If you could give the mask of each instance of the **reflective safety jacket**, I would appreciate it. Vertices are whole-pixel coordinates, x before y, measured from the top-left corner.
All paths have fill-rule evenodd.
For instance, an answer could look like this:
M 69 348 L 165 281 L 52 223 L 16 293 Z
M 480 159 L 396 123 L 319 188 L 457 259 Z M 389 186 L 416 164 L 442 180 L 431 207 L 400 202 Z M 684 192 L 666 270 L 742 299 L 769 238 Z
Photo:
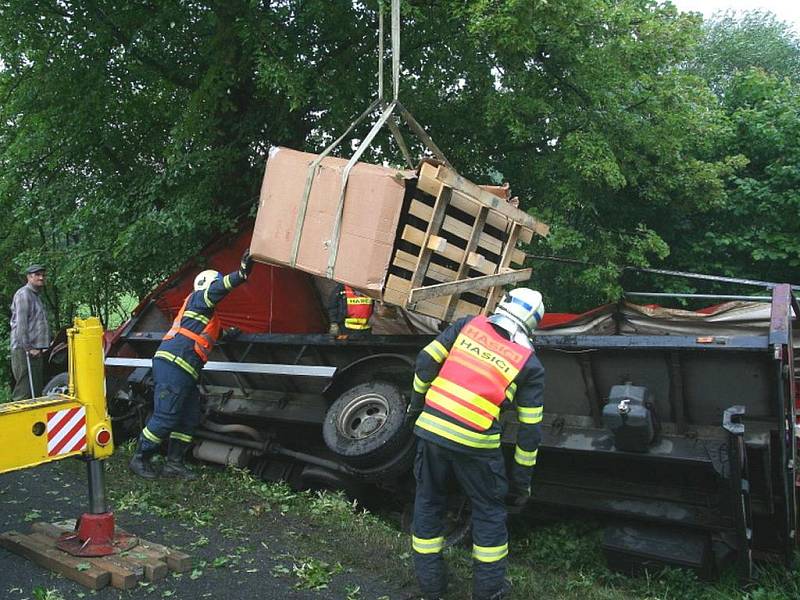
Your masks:
M 191 375 L 194 379 L 198 379 L 201 370 L 219 336 L 221 325 L 214 313 L 217 304 L 233 289 L 246 281 L 237 270 L 217 279 L 206 289 L 193 292 L 187 296 L 170 329 L 164 337 L 153 358 L 171 362 Z
M 214 315 L 209 318 L 202 314 L 196 311 L 186 310 L 187 304 L 191 296 L 187 296 L 184 302 L 174 320 L 171 328 L 163 338 L 165 340 L 169 340 L 180 334 L 186 336 L 194 341 L 194 350 L 203 364 L 208 361 L 211 350 L 218 339 L 221 331 L 221 323 L 218 317 Z M 184 318 L 191 319 L 198 321 L 204 325 L 203 329 L 200 333 L 196 333 L 190 329 L 181 325 Z
M 452 325 L 424 348 L 417 358 L 411 409 L 423 409 L 415 424 L 415 434 L 434 443 L 462 452 L 479 453 L 499 448 L 502 430 L 499 418 L 502 405 L 515 405 L 519 424 L 512 473 L 514 485 L 528 489 L 541 438 L 540 427 L 543 414 L 544 369 L 533 351 L 507 339 L 503 330 L 497 329 L 483 316 L 463 318 Z
M 358 330 L 366 330 L 370 328 L 368 322 L 373 312 L 374 307 L 374 303 L 372 298 L 359 293 L 349 286 L 344 285 L 344 291 L 346 302 L 346 315 L 344 324 L 347 329 Z

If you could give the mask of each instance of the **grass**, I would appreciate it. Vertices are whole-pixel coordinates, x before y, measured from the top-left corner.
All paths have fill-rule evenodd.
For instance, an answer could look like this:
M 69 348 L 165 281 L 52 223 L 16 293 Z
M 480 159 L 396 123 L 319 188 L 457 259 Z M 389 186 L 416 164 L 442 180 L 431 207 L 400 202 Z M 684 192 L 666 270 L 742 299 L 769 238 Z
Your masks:
M 292 577 L 296 589 L 324 589 L 344 568 L 383 576 L 401 588 L 414 589 L 409 536 L 340 495 L 294 492 L 285 485 L 260 482 L 243 470 L 198 466 L 199 479 L 188 483 L 144 482 L 129 474 L 125 467 L 130 450 L 119 449 L 109 463 L 109 494 L 114 509 L 135 513 L 146 511 L 191 526 L 216 526 L 227 537 L 234 537 L 270 521 L 292 538 L 292 556 L 285 556 L 271 576 Z M 512 599 L 682 600 L 693 599 L 787 600 L 800 597 L 800 572 L 788 572 L 777 566 L 758 566 L 756 583 L 740 587 L 732 570 L 724 573 L 720 581 L 713 583 L 701 582 L 690 572 L 672 568 L 631 578 L 611 572 L 605 566 L 600 549 L 602 523 L 584 519 L 537 520 L 511 521 L 509 572 L 513 585 Z M 445 551 L 451 581 L 449 599 L 470 597 L 471 561 L 469 548 L 455 548 Z M 355 585 L 348 592 L 351 598 L 359 598 L 360 592 Z M 206 544 L 209 540 L 198 534 L 197 547 Z

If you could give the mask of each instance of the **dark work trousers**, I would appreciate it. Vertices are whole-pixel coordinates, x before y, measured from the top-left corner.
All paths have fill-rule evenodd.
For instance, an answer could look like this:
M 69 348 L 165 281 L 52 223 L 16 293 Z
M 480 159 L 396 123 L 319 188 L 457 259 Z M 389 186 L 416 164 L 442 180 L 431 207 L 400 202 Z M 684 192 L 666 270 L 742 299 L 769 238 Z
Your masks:
M 175 364 L 155 358 L 153 362 L 153 375 L 155 383 L 154 398 L 154 411 L 140 437 L 141 449 L 145 452 L 154 452 L 171 433 L 182 434 L 190 438 L 200 421 L 201 415 L 197 383 L 192 376 Z
M 12 372 L 15 380 L 15 384 L 12 394 L 13 401 L 33 398 L 41 395 L 43 386 L 44 366 L 44 359 L 41 353 L 35 357 L 29 356 L 30 364 L 30 376 L 32 377 L 34 389 L 32 391 L 28 368 L 28 361 L 26 358 L 27 351 L 22 348 L 13 348 L 11 351 Z
M 415 570 L 421 590 L 425 596 L 436 597 L 443 595 L 447 584 L 443 559 L 439 539 L 443 534 L 443 523 L 447 501 L 448 482 L 454 477 L 471 502 L 473 530 L 473 598 L 479 600 L 492 598 L 503 590 L 507 561 L 506 496 L 508 488 L 504 459 L 500 449 L 486 451 L 480 455 L 452 450 L 422 439 L 418 439 L 414 471 L 417 483 L 413 524 Z

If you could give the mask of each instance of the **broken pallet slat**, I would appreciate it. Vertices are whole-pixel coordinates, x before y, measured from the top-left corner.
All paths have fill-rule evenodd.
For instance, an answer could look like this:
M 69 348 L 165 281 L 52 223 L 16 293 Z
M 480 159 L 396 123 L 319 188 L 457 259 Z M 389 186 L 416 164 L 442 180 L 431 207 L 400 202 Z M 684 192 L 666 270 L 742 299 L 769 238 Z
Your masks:
M 458 279 L 456 271 L 434 263 L 431 263 L 428 268 L 427 277 L 441 283 Z M 405 270 L 409 271 L 413 269 L 416 263 L 416 256 L 412 254 L 399 250 L 396 254 L 394 265 Z M 475 294 L 486 296 L 487 292 L 484 290 L 476 290 Z
M 477 248 L 479 237 L 488 216 L 489 211 L 488 207 L 482 206 L 478 214 L 475 219 L 470 237 L 465 248 L 465 255 L 453 280 L 460 280 L 466 277 L 471 266 L 470 261 L 471 256 Z M 454 294 L 450 296 L 447 302 L 447 307 L 444 316 L 444 321 L 450 321 L 454 312 L 458 296 Z
M 391 274 L 387 280 L 386 291 L 391 297 L 386 301 L 394 303 L 394 300 L 401 296 L 407 301 L 411 289 L 409 281 Z M 425 314 L 441 319 L 446 308 L 447 299 L 443 296 L 427 299 L 417 303 L 418 309 L 420 304 L 425 308 Z M 455 312 L 455 316 L 473 315 L 479 314 L 482 307 L 459 298 Z
M 401 238 L 405 241 L 416 246 L 421 246 L 424 239 L 424 232 L 417 228 L 410 225 L 406 225 L 403 230 Z M 457 263 L 462 262 L 464 255 L 464 251 L 453 244 L 448 244 L 443 251 L 437 253 L 442 256 Z M 491 274 L 498 265 L 488 260 L 481 265 L 475 267 L 475 270 L 479 271 L 485 274 Z
M 509 233 L 508 244 L 501 258 L 499 270 L 501 271 L 509 267 L 511 260 L 511 250 L 516 244 L 517 239 L 520 232 L 520 226 L 516 222 Z M 501 291 L 499 287 L 493 287 L 490 291 L 486 303 L 484 307 L 483 314 L 487 314 L 492 311 Z M 532 274 L 532 268 L 528 271 Z
M 430 299 L 438 296 L 458 294 L 478 288 L 486 288 L 494 286 L 500 286 L 530 279 L 533 269 L 517 270 L 474 278 L 422 287 L 414 288 L 410 291 L 409 298 L 411 303 Z
M 78 558 L 51 547 L 31 537 L 14 531 L 10 531 L 0 535 L 0 546 L 20 555 L 45 568 L 58 573 L 92 590 L 98 590 L 107 586 L 111 580 L 111 573 L 107 570 L 99 568 L 83 558 Z

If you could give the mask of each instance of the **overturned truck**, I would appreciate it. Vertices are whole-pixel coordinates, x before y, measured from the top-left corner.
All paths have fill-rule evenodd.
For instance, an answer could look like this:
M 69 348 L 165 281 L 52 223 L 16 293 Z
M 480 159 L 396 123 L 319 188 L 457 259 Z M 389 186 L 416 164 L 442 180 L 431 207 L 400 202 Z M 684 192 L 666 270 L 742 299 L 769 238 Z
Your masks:
M 684 565 L 711 577 L 725 562 L 736 561 L 741 577 L 749 577 L 754 558 L 770 558 L 791 564 L 796 542 L 796 370 L 793 361 L 792 326 L 798 308 L 790 286 L 778 285 L 764 302 L 729 302 L 701 312 L 677 311 L 620 302 L 580 315 L 547 315 L 534 343 L 547 372 L 543 438 L 534 480 L 533 498 L 537 503 L 596 512 L 610 517 L 603 544 L 611 565 L 619 568 L 666 563 Z M 403 424 L 416 355 L 437 331 L 435 322 L 392 308 L 377 311 L 372 335 L 356 339 L 329 335 L 323 306 L 324 285 L 306 273 L 258 264 L 248 284 L 234 291 L 217 309 L 226 331 L 200 381 L 205 416 L 194 452 L 199 460 L 250 468 L 264 479 L 282 479 L 299 488 L 338 488 L 356 496 L 368 487 L 389 490 L 395 498 L 413 499 L 413 438 Z M 199 268 L 234 269 L 241 250 L 249 244 L 251 232 L 246 226 L 238 235 L 212 244 L 142 301 L 130 320 L 110 336 L 107 351 L 109 404 L 119 436 L 136 434 L 153 402 L 150 360 Z M 504 444 L 513 448 L 516 428 L 515 411 L 504 411 Z

